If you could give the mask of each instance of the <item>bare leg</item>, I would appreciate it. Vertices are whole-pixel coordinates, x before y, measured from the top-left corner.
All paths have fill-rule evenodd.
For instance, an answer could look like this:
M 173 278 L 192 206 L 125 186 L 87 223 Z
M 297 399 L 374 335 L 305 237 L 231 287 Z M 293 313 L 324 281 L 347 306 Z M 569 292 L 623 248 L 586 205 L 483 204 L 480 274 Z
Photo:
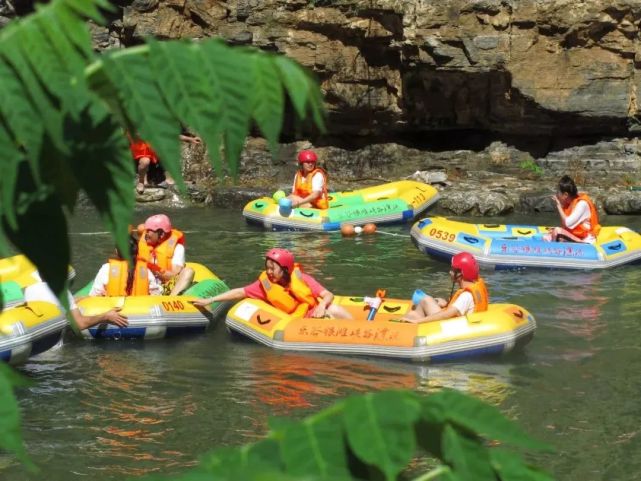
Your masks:
M 141 195 L 144 191 L 144 187 L 146 183 L 146 179 L 147 173 L 151 160 L 149 157 L 142 157 L 137 160 L 137 165 L 138 181 L 136 187 L 136 191 Z
M 406 314 L 405 317 L 409 319 L 414 319 L 416 320 L 421 319 L 427 316 L 441 311 L 442 309 L 434 298 L 430 296 L 424 296 L 420 301 L 418 305 L 416 305 L 414 309 Z
M 340 306 L 333 304 L 331 304 L 326 311 L 332 318 L 343 319 L 352 319 L 352 316 L 347 310 Z
M 565 229 L 559 227 L 555 227 L 550 233 L 550 240 L 553 241 L 561 241 L 561 242 L 565 241 L 578 242 L 580 243 L 585 242 Z
M 170 295 L 174 296 L 178 295 L 188 288 L 191 284 L 194 278 L 195 273 L 193 269 L 189 267 L 184 267 L 178 275 L 174 286 L 170 294 Z

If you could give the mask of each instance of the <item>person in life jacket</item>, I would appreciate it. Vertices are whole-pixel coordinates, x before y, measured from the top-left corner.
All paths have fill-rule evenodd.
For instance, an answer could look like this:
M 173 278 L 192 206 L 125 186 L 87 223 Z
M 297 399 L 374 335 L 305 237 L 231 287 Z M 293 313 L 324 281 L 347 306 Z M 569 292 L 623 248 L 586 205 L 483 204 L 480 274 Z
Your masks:
M 129 141 L 131 154 L 136 164 L 137 177 L 136 192 L 140 194 L 144 192 L 147 181 L 147 173 L 150 166 L 159 162 L 156 154 L 149 144 L 137 137 L 132 136 L 128 131 L 126 134 Z
M 572 178 L 566 175 L 560 179 L 557 193 L 553 198 L 561 219 L 562 226 L 553 228 L 550 231 L 544 238 L 549 241 L 567 241 L 587 243 L 595 243 L 598 234 L 601 228 L 598 218 L 598 213 L 593 201 L 584 193 L 579 193 L 577 188 Z
M 299 264 L 295 263 L 294 255 L 286 249 L 274 248 L 267 252 L 265 258 L 265 269 L 259 276 L 258 280 L 244 287 L 236 288 L 213 297 L 192 301 L 195 306 L 205 307 L 213 302 L 222 301 L 234 301 L 241 300 L 247 297 L 264 301 L 281 310 L 295 317 L 310 317 L 321 318 L 327 315 L 337 318 L 351 319 L 351 315 L 342 307 L 332 304 L 334 295 L 311 276 L 303 271 Z
M 135 264 L 132 269 L 124 256 L 117 247 L 114 257 L 110 258 L 107 263 L 103 264 L 97 274 L 88 295 L 93 296 L 130 296 L 162 295 L 162 286 L 144 261 L 138 259 L 138 239 L 130 234 L 129 241 L 130 256 Z
M 298 153 L 297 159 L 300 167 L 295 176 L 292 190 L 292 194 L 288 197 L 292 202 L 292 208 L 301 207 L 311 207 L 319 209 L 327 209 L 329 205 L 328 201 L 327 184 L 327 174 L 325 170 L 317 166 L 318 158 L 315 152 L 311 150 L 304 150 Z
M 473 312 L 479 312 L 487 310 L 489 297 L 484 281 L 479 275 L 479 266 L 472 254 L 464 252 L 452 256 L 450 275 L 452 282 L 452 290 L 456 284 L 459 288 L 449 300 L 424 296 L 402 320 L 414 323 L 420 323 L 443 320 L 463 316 Z
M 138 259 L 146 264 L 148 269 L 152 271 L 157 280 L 163 285 L 163 294 L 175 296 L 179 294 L 190 286 L 194 278 L 194 270 L 186 266 L 185 257 L 184 234 L 179 230 L 172 228 L 170 219 L 164 214 L 158 214 L 150 217 L 143 223 L 144 234 L 138 242 Z
M 147 175 L 151 166 L 160 163 L 157 154 L 148 143 L 126 132 L 127 137 L 130 145 L 130 150 L 133 158 L 136 164 L 137 177 L 136 188 L 136 192 L 140 194 L 144 193 L 145 187 L 148 183 Z M 198 145 L 202 143 L 200 137 L 192 135 L 185 131 L 184 133 L 179 135 L 179 140 Z M 169 173 L 165 170 L 164 172 L 165 180 L 158 185 L 161 187 L 166 187 L 173 186 L 175 182 Z

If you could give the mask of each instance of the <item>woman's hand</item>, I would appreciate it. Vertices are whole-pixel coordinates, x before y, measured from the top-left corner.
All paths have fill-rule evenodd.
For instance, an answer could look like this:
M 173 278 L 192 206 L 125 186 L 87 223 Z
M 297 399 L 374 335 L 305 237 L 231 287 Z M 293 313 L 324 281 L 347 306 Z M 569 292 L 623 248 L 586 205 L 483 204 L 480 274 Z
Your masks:
M 119 327 L 128 327 L 128 322 L 127 317 L 123 316 L 119 312 L 122 308 L 114 308 L 103 315 L 104 320 L 109 323 L 115 325 Z
M 441 298 L 436 298 L 435 300 L 439 307 L 444 308 L 448 305 L 448 303 L 445 299 Z
M 213 302 L 212 298 L 202 298 L 204 299 L 199 299 L 190 301 L 194 306 L 199 307 L 206 307 Z
M 312 317 L 317 318 L 322 318 L 324 317 L 326 312 L 326 307 L 322 304 L 324 303 L 320 303 L 313 309 L 312 313 Z

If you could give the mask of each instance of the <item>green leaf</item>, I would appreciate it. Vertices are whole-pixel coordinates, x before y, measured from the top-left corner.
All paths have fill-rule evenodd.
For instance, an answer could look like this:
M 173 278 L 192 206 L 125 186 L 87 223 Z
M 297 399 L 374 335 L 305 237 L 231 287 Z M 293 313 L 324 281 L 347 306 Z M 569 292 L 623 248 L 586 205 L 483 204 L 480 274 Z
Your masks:
M 487 450 L 480 442 L 478 438 L 474 439 L 457 432 L 452 426 L 448 425 L 444 428 L 443 441 L 443 458 L 451 467 L 454 474 L 463 480 L 474 481 L 495 481 L 494 472 L 491 466 Z
M 86 63 L 91 56 L 87 56 L 75 47 L 67 33 L 67 29 L 73 29 L 75 25 L 68 25 L 61 22 L 56 10 L 52 9 L 44 9 L 43 14 L 38 16 L 36 20 L 37 26 L 46 34 L 46 38 L 52 43 L 54 53 L 57 59 L 65 68 L 67 75 L 66 83 L 68 89 L 70 83 L 72 91 L 71 93 L 74 98 L 73 105 L 75 105 L 78 112 L 88 104 L 89 100 L 84 71 Z M 78 28 L 87 27 L 83 23 L 82 26 L 78 25 Z
M 77 113 L 82 106 L 81 103 L 82 95 L 76 95 L 80 92 L 72 88 L 71 82 L 72 72 L 67 70 L 64 62 L 58 54 L 55 48 L 59 46 L 46 36 L 40 19 L 42 15 L 30 18 L 22 24 L 22 28 L 19 31 L 20 46 L 24 57 L 28 60 L 32 70 L 38 77 L 41 85 L 53 96 L 59 99 L 63 104 L 63 108 L 67 108 L 73 113 Z M 56 37 L 56 42 L 61 41 L 60 37 Z M 62 38 L 66 43 L 66 38 Z
M 140 55 L 109 54 L 104 56 L 104 65 L 105 71 L 118 91 L 118 97 L 128 117 L 138 130 L 131 133 L 149 143 L 158 155 L 163 167 L 174 177 L 179 187 L 184 191 L 185 187 L 181 171 L 181 158 L 179 142 L 180 126 L 176 119 L 167 107 L 159 90 L 154 80 L 154 76 L 146 55 Z
M 386 474 L 386 479 L 391 480 L 395 479 L 397 474 L 408 464 L 414 453 L 416 446 L 413 425 L 419 418 L 419 405 L 414 397 L 400 391 L 388 391 L 349 398 L 345 404 L 344 422 L 346 427 L 349 444 L 356 456 L 365 463 L 379 467 Z
M 240 474 L 251 467 L 260 468 L 265 471 L 281 471 L 281 464 L 279 452 L 279 445 L 272 439 L 266 439 L 256 443 L 236 448 L 232 448 L 226 447 L 217 449 L 201 458 L 201 467 L 211 474 L 228 477 L 239 476 L 235 479 L 243 479 Z
M 160 90 L 175 116 L 180 119 L 182 123 L 194 129 L 202 137 L 209 148 L 210 154 L 215 161 L 213 165 L 219 175 L 222 173 L 219 154 L 221 113 L 220 111 L 221 103 L 219 95 L 212 91 L 202 70 L 199 45 L 182 42 L 165 42 L 149 41 L 150 51 L 149 58 Z
M 17 225 L 15 229 L 4 226 L 7 238 L 37 266 L 41 276 L 49 285 L 53 292 L 61 298 L 63 305 L 67 306 L 67 296 L 60 296 L 65 290 L 67 286 L 67 269 L 70 262 L 70 253 L 67 234 L 67 223 L 58 198 L 51 189 L 46 187 L 36 188 L 26 161 L 18 165 L 17 186 L 18 195 L 16 201 Z
M 553 477 L 539 469 L 531 466 L 524 463 L 520 456 L 502 449 L 491 449 L 489 453 L 492 465 L 498 477 L 502 481 L 553 481 Z
M 284 56 L 275 56 L 274 61 L 279 70 L 283 82 L 294 107 L 299 118 L 302 119 L 306 117 L 307 109 L 307 105 L 310 99 L 310 92 L 315 86 L 312 82 L 310 85 L 310 79 L 301 66 L 292 60 Z
M 2 180 L 0 183 L 0 208 L 4 219 L 12 229 L 17 229 L 17 219 L 14 204 L 15 191 L 17 178 L 18 165 L 24 160 L 24 156 L 15 146 L 1 122 L 0 123 L 0 160 L 0 177 Z
M 36 77 L 23 54 L 17 34 L 12 36 L 4 37 L 0 43 L 0 53 L 11 65 L 15 71 L 15 76 L 21 81 L 23 89 L 26 93 L 25 97 L 29 98 L 35 109 L 38 116 L 38 122 L 42 124 L 45 130 L 49 135 L 56 148 L 63 153 L 68 152 L 63 140 L 62 127 L 62 114 L 59 109 L 59 105 L 53 102 L 45 91 L 42 85 Z
M 549 449 L 548 445 L 532 439 L 521 429 L 515 424 L 504 417 L 498 409 L 483 402 L 454 390 L 445 389 L 424 400 L 423 410 L 427 413 L 435 409 L 444 416 L 446 420 L 457 426 L 461 427 L 492 440 L 497 440 L 530 449 Z
M 39 180 L 37 161 L 40 158 L 44 129 L 40 116 L 30 102 L 29 97 L 22 85 L 14 70 L 0 58 L 0 114 L 18 145 L 25 149 L 29 156 L 30 162 L 34 176 Z
M 78 16 L 90 19 L 101 25 L 105 25 L 107 21 L 98 8 L 109 11 L 115 11 L 115 7 L 106 0 L 64 0 L 64 2 L 69 8 L 73 9 Z
M 253 84 L 253 68 L 251 63 L 254 59 L 253 52 L 243 49 L 236 49 L 232 50 L 219 40 L 212 39 L 201 43 L 203 66 L 212 89 L 217 92 L 221 101 L 220 115 L 221 129 L 224 139 L 225 155 L 232 170 L 232 175 L 237 175 L 237 162 L 240 156 L 249 129 L 252 112 L 251 91 Z
M 17 401 L 13 393 L 14 387 L 31 385 L 27 379 L 19 375 L 10 367 L 4 363 L 0 363 L 0 448 L 13 453 L 17 456 L 19 460 L 32 470 L 37 469 L 30 459 L 23 444 L 20 423 L 20 413 Z
M 252 104 L 253 116 L 260 129 L 265 136 L 269 143 L 272 153 L 275 154 L 278 148 L 278 143 L 282 127 L 284 111 L 284 97 L 279 72 L 275 66 L 274 58 L 261 52 L 255 54 L 253 63 L 255 71 L 253 76 L 254 82 L 252 100 Z
M 78 122 L 68 124 L 66 133 L 72 148 L 72 156 L 68 159 L 70 172 L 74 174 L 77 181 L 97 209 L 107 229 L 115 234 L 116 244 L 123 252 L 127 252 L 128 238 L 128 225 L 132 220 L 135 201 L 132 187 L 135 172 L 128 145 L 122 131 L 104 107 L 97 103 L 92 110 L 83 112 Z
M 284 431 L 280 442 L 282 457 L 288 473 L 299 476 L 308 475 L 322 476 L 330 479 L 338 476 L 347 477 L 349 473 L 347 467 L 347 460 L 343 436 L 343 431 L 341 421 L 337 416 L 314 419 L 307 419 L 288 428 Z
M 90 32 L 85 21 L 78 18 L 77 12 L 65 3 L 57 2 L 53 4 L 52 12 L 56 16 L 59 23 L 64 26 L 64 32 L 69 39 L 84 58 L 88 59 L 93 57 L 92 41 Z

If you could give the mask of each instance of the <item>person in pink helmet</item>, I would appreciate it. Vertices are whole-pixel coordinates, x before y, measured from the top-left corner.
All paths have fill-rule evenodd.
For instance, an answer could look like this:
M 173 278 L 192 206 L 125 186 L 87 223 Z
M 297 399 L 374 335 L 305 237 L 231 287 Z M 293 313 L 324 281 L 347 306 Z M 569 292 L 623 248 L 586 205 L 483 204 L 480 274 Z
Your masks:
M 292 194 L 288 197 L 292 203 L 292 208 L 301 207 L 311 207 L 319 209 L 327 209 L 329 205 L 327 185 L 327 174 L 325 170 L 317 166 L 318 158 L 317 154 L 311 150 L 304 150 L 298 153 L 297 160 L 300 168 L 296 173 L 292 189 Z
M 452 291 L 456 284 L 459 288 L 448 301 L 441 298 L 435 298 L 425 295 L 402 320 L 414 323 L 420 323 L 443 320 L 463 316 L 473 312 L 479 312 L 487 310 L 489 299 L 487 288 L 479 273 L 479 267 L 473 255 L 463 251 L 453 256 L 451 262 L 450 276 L 452 281 Z
M 163 285 L 163 293 L 167 295 L 178 295 L 190 286 L 194 277 L 194 270 L 186 266 L 185 257 L 185 238 L 182 232 L 172 227 L 170 219 L 164 214 L 159 214 L 149 217 L 144 224 L 144 235 L 141 235 L 138 246 L 138 259 L 146 262 L 149 269 Z
M 321 318 L 327 316 L 345 319 L 351 319 L 351 315 L 342 307 L 332 304 L 334 295 L 311 276 L 301 270 L 300 265 L 295 262 L 294 255 L 286 249 L 274 248 L 267 252 L 265 258 L 265 270 L 259 275 L 259 279 L 249 285 L 231 290 L 213 297 L 193 301 L 194 305 L 204 307 L 214 302 L 221 301 L 237 301 L 248 297 L 264 301 L 285 312 L 295 317 L 310 317 Z

